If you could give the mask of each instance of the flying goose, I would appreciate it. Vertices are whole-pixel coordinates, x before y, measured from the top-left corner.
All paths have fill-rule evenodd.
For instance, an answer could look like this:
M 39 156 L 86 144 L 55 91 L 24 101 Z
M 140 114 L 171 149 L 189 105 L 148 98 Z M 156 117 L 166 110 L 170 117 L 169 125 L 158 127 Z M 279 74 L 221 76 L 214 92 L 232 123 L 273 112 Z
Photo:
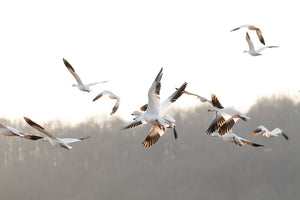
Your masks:
M 142 144 L 143 144 L 145 148 L 148 148 L 156 144 L 159 139 L 165 132 L 165 128 L 173 128 L 174 134 L 175 139 L 177 139 L 177 132 L 175 128 L 175 120 L 172 115 L 166 114 L 169 109 L 178 98 L 183 94 L 185 89 L 187 85 L 186 81 L 185 83 L 181 84 L 183 85 L 173 93 L 165 100 L 161 103 L 159 110 L 159 118 L 160 116 L 164 120 L 167 125 L 167 126 L 162 129 L 155 125 L 152 126 L 146 138 L 145 139 Z M 144 112 L 139 111 L 135 111 L 131 114 L 137 117 L 138 117 Z M 148 107 L 148 103 L 140 108 L 143 111 L 147 111 Z
M 103 91 L 94 98 L 93 101 L 95 101 L 105 95 L 109 96 L 112 99 L 116 99 L 116 102 L 114 106 L 110 115 L 114 114 L 118 109 L 119 107 L 120 102 L 120 98 L 116 95 L 110 91 L 106 90 Z
M 222 139 L 227 142 L 231 142 L 234 143 L 239 146 L 244 146 L 245 144 L 255 147 L 263 147 L 263 145 L 257 144 L 245 139 L 238 136 L 230 130 L 230 131 L 224 134 L 225 135 L 220 135 L 219 133 L 215 132 L 214 132 L 209 136 L 213 137 L 217 137 Z
M 30 119 L 26 117 L 24 117 L 25 121 L 33 128 L 45 134 L 47 137 L 44 138 L 44 141 L 48 141 L 54 146 L 67 149 L 67 150 L 71 150 L 73 148 L 67 144 L 71 143 L 81 141 L 90 137 L 78 138 L 59 138 L 55 136 L 47 131 L 41 126 L 38 124 L 34 122 Z
M 231 108 L 224 108 L 213 107 L 207 111 L 214 112 L 216 113 L 215 117 L 211 123 L 209 127 L 206 131 L 206 133 L 210 135 L 211 134 L 217 130 L 219 129 L 219 134 L 222 135 L 223 135 L 231 129 L 234 125 L 238 119 L 242 119 L 242 120 L 246 121 L 250 118 L 245 115 L 239 111 L 235 109 Z M 212 94 L 212 100 L 214 95 L 215 96 L 216 95 Z
M 27 139 L 32 140 L 36 140 L 44 138 L 39 136 L 34 135 L 30 135 L 26 133 L 22 132 L 19 131 L 11 127 L 7 126 L 4 125 L 0 123 L 0 133 L 6 136 L 16 136 Z
M 78 84 L 74 84 L 71 86 L 76 87 L 80 90 L 85 92 L 89 92 L 91 91 L 89 87 L 100 83 L 105 83 L 109 81 L 106 81 L 98 82 L 87 84 L 83 84 L 83 83 L 78 75 L 75 71 L 74 69 L 64 57 L 63 60 L 63 61 L 65 65 L 69 71 L 73 76 L 76 80 Z
M 244 52 L 244 53 L 248 53 L 252 56 L 257 56 L 262 55 L 261 52 L 262 51 L 268 48 L 277 48 L 280 46 L 264 46 L 256 50 L 255 51 L 254 46 L 252 42 L 248 33 L 247 31 L 246 33 L 246 40 L 248 43 L 249 48 L 248 52 L 246 49 Z
M 135 118 L 135 120 L 128 125 L 123 128 L 126 129 L 133 128 L 146 123 L 153 125 L 157 125 L 160 129 L 164 129 L 167 125 L 165 121 L 160 117 L 159 117 L 160 97 L 161 81 L 163 73 L 163 68 L 161 68 L 161 69 L 156 77 L 149 90 L 148 91 L 148 107 L 146 111 L 139 116 Z
M 276 136 L 281 135 L 287 140 L 290 138 L 279 128 L 275 128 L 271 131 L 270 131 L 265 127 L 262 125 L 260 125 L 256 128 L 255 128 L 251 134 L 254 136 L 258 135 L 262 133 L 263 135 L 264 136 L 269 138 L 270 137 L 278 137 Z
M 242 28 L 248 28 L 250 30 L 255 30 L 258 37 L 261 43 L 265 45 L 265 43 L 264 39 L 262 35 L 262 33 L 260 29 L 252 25 L 244 25 L 240 26 L 236 28 L 231 30 L 231 32 L 234 31 L 238 30 Z

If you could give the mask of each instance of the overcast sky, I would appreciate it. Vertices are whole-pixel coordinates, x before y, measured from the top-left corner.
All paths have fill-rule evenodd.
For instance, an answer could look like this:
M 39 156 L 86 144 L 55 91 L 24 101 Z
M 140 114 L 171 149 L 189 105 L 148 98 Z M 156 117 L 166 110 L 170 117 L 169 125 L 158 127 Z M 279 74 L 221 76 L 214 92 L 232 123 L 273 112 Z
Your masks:
M 299 101 L 299 53 L 298 49 L 300 30 L 297 25 L 300 18 L 297 1 L 263 1 L 259 0 L 247 1 L 178 1 L 174 0 L 166 1 L 161 0 L 145 1 L 138 0 L 120 1 L 71 1 L 55 0 L 46 2 L 30 0 L 26 1 L 6 1 L 0 3 L 1 32 L 0 43 L 0 69 L 1 107 L 0 117 L 6 117 L 10 119 L 20 119 L 25 115 L 39 122 L 56 119 L 61 119 L 67 122 L 74 123 L 81 121 L 90 116 L 108 117 L 115 102 L 107 97 L 92 103 L 93 98 L 103 90 L 110 90 L 121 97 L 120 109 L 115 115 L 130 119 L 131 112 L 147 102 L 147 92 L 160 68 L 165 67 L 162 81 L 161 98 L 166 98 L 185 81 L 189 82 L 186 90 L 207 97 L 214 92 L 224 106 L 233 106 L 244 111 L 254 104 L 257 98 L 268 95 L 287 95 Z M 266 49 L 261 57 L 253 57 L 242 52 L 248 48 L 245 38 L 245 29 L 230 33 L 231 29 L 244 24 L 251 24 L 261 28 L 267 45 L 277 45 L 281 48 Z M 107 80 L 111 82 L 94 86 L 90 94 L 71 87 L 75 80 L 64 66 L 62 58 L 66 58 L 74 68 L 84 83 Z M 199 102 L 194 97 L 184 96 L 176 103 L 179 108 L 198 106 Z M 248 31 L 255 47 L 261 47 L 254 31 Z

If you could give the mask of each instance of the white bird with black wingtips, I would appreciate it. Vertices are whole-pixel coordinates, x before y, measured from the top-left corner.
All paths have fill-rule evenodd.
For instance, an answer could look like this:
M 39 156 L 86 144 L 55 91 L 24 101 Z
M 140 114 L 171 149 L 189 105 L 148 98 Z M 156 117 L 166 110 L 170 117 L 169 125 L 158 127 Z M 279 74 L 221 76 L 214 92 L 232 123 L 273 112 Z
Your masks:
M 266 49 L 269 48 L 277 48 L 280 46 L 264 46 L 256 50 L 255 49 L 252 41 L 251 40 L 249 35 L 247 31 L 246 34 L 246 40 L 248 44 L 249 48 L 248 52 L 246 49 L 244 52 L 244 53 L 248 53 L 252 56 L 258 56 L 262 55 L 261 52 Z
M 71 86 L 76 87 L 80 90 L 85 92 L 89 92 L 91 91 L 89 87 L 100 83 L 105 83 L 109 81 L 96 82 L 88 84 L 83 84 L 83 83 L 80 78 L 78 74 L 76 73 L 74 69 L 70 64 L 64 57 L 63 60 L 63 61 L 65 65 L 69 71 L 73 76 L 77 82 L 77 84 L 74 84 Z
M 148 91 L 148 107 L 146 111 L 139 116 L 131 123 L 125 127 L 123 128 L 126 129 L 133 128 L 146 123 L 157 126 L 161 129 L 163 130 L 168 125 L 160 116 L 159 118 L 160 98 L 161 81 L 162 77 L 163 73 L 162 74 L 163 68 L 161 68 L 161 69 L 156 77 L 149 90 Z
M 174 117 L 169 114 L 167 114 L 167 112 L 173 104 L 184 92 L 185 89 L 187 85 L 186 81 L 185 83 L 183 83 L 181 87 L 174 92 L 165 100 L 162 103 L 159 109 L 159 116 L 163 118 L 168 125 L 168 126 L 164 128 L 173 128 L 175 139 L 177 139 L 177 132 L 175 128 L 176 121 L 175 121 Z M 160 129 L 157 125 L 153 125 L 150 130 L 147 136 L 143 142 L 144 147 L 148 148 L 152 146 L 157 143 L 160 137 L 164 134 L 166 130 L 164 129 Z M 135 111 L 131 114 L 138 118 L 142 114 L 143 113 L 139 111 Z M 147 104 L 139 108 L 143 111 L 147 111 L 148 105 Z
M 213 107 L 207 111 L 214 112 L 216 113 L 215 117 L 211 123 L 209 127 L 206 131 L 206 133 L 210 135 L 211 134 L 219 129 L 219 131 L 218 131 L 220 135 L 223 135 L 230 130 L 239 119 L 246 121 L 250 118 L 245 115 L 239 111 L 233 108 L 228 108 L 230 107 L 224 108 Z M 214 94 L 212 94 L 212 100 L 215 100 L 219 102 L 218 100 Z M 216 105 L 221 105 L 220 103 L 216 104 L 215 102 Z M 215 104 L 213 103 L 212 103 L 213 105 Z
M 30 119 L 26 117 L 24 117 L 25 121 L 33 128 L 45 134 L 47 137 L 44 138 L 44 141 L 48 141 L 54 146 L 67 149 L 67 150 L 71 150 L 73 148 L 69 145 L 68 144 L 81 141 L 90 137 L 76 138 L 59 138 L 55 136 L 47 131 L 41 126 L 38 124 L 34 122 Z
M 114 106 L 110 115 L 114 114 L 118 109 L 120 104 L 120 97 L 119 97 L 110 91 L 106 90 L 103 91 L 94 98 L 93 101 L 95 101 L 102 97 L 106 95 L 107 97 L 108 95 L 111 99 L 115 99 L 116 101 L 115 105 Z
M 6 136 L 18 136 L 18 137 L 27 139 L 32 140 L 36 140 L 44 138 L 39 136 L 34 135 L 30 135 L 26 133 L 19 131 L 11 127 L 7 126 L 4 125 L 0 123 L 0 134 L 2 134 Z
M 256 128 L 255 128 L 251 134 L 254 136 L 261 134 L 266 137 L 268 138 L 273 137 L 277 137 L 278 135 L 282 135 L 287 141 L 289 138 L 284 132 L 284 131 L 279 128 L 275 128 L 271 131 L 268 130 L 265 126 L 261 125 L 260 125 Z
M 231 30 L 231 32 L 234 31 L 244 28 L 248 28 L 250 30 L 255 30 L 258 37 L 261 43 L 265 45 L 265 43 L 264 39 L 262 35 L 262 31 L 258 28 L 252 25 L 243 25 L 241 26 L 240 26 L 236 28 Z
M 255 147 L 262 147 L 264 146 L 250 141 L 246 139 L 242 138 L 238 136 L 230 130 L 230 131 L 224 134 L 225 135 L 220 135 L 219 133 L 215 132 L 210 135 L 212 137 L 217 137 L 222 139 L 227 142 L 231 142 L 234 143 L 239 146 L 244 146 L 245 144 Z

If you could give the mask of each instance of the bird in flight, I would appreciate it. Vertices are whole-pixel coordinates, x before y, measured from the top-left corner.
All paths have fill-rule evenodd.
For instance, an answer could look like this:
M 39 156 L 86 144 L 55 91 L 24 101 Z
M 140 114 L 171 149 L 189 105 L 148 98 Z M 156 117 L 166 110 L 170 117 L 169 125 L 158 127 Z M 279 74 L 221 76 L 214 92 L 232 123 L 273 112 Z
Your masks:
M 114 114 L 118 109 L 120 104 L 120 97 L 119 97 L 110 91 L 106 90 L 104 90 L 93 99 L 93 102 L 106 95 L 107 97 L 108 95 L 111 99 L 115 99 L 116 101 L 116 102 L 113 108 L 112 107 L 112 111 L 110 115 Z
M 220 135 L 219 133 L 215 132 L 210 135 L 212 137 L 217 137 L 222 139 L 227 142 L 231 142 L 234 143 L 239 146 L 244 146 L 245 144 L 255 147 L 262 147 L 264 146 L 250 141 L 246 139 L 242 138 L 238 136 L 230 130 L 230 131 L 224 134 L 225 135 Z
M 278 135 L 282 135 L 287 141 L 289 138 L 284 132 L 284 131 L 279 128 L 275 128 L 271 131 L 268 130 L 265 126 L 261 125 L 260 125 L 256 128 L 255 128 L 251 134 L 251 135 L 255 136 L 260 134 L 264 134 L 262 135 L 268 138 L 273 137 L 277 137 Z
M 0 133 L 6 136 L 18 136 L 18 137 L 27 139 L 32 140 L 38 140 L 44 138 L 39 136 L 34 135 L 30 135 L 26 133 L 19 131 L 11 127 L 7 126 L 4 125 L 0 123 Z
M 136 127 L 147 123 L 152 125 L 156 125 L 161 129 L 163 129 L 168 126 L 164 120 L 160 117 L 159 117 L 160 97 L 161 81 L 163 73 L 163 68 L 161 68 L 161 69 L 156 77 L 149 90 L 148 91 L 148 106 L 146 112 L 143 113 L 139 116 L 135 118 L 135 120 L 128 125 L 123 128 L 127 129 Z
M 48 136 L 43 139 L 44 141 L 48 141 L 54 146 L 67 149 L 67 150 L 71 150 L 73 148 L 68 144 L 81 141 L 90 137 L 78 138 L 59 138 L 55 136 L 47 131 L 41 126 L 30 119 L 26 117 L 24 117 L 24 119 L 30 126 L 38 131 L 39 131 Z
M 264 46 L 265 44 L 265 43 L 264 39 L 262 35 L 262 33 L 260 29 L 252 25 L 243 25 L 241 26 L 240 26 L 231 30 L 231 32 L 234 31 L 244 28 L 248 28 L 250 30 L 255 30 L 258 37 L 260 41 Z
M 174 92 L 165 100 L 161 103 L 159 110 L 159 116 L 163 118 L 168 125 L 168 126 L 164 128 L 173 128 L 173 131 L 175 139 L 177 139 L 177 132 L 175 128 L 175 124 L 176 122 L 174 118 L 174 117 L 169 114 L 167 114 L 167 112 L 173 104 L 175 102 L 176 102 L 179 97 L 183 94 L 187 84 L 188 83 L 184 82 L 179 89 L 178 89 Z M 160 129 L 157 125 L 153 125 L 150 130 L 147 136 L 143 142 L 144 147 L 148 148 L 152 146 L 157 143 L 160 137 L 165 133 L 166 129 Z M 133 111 L 133 115 L 137 117 L 141 115 L 143 113 L 139 111 L 135 111 L 134 113 Z M 148 107 L 148 104 L 146 104 L 139 109 L 142 111 L 146 111 Z
M 71 86 L 76 87 L 80 90 L 86 92 L 90 92 L 91 90 L 90 91 L 90 86 L 91 86 L 101 83 L 105 83 L 109 81 L 96 82 L 88 84 L 83 84 L 83 83 L 80 78 L 78 74 L 76 73 L 74 69 L 68 61 L 64 58 L 63 57 L 63 61 L 65 65 L 69 71 L 73 76 L 77 82 L 77 84 L 74 84 Z
M 221 108 L 215 107 L 213 107 L 207 111 L 214 112 L 215 112 L 215 116 L 209 127 L 206 131 L 206 133 L 210 135 L 211 134 L 219 129 L 219 134 L 222 135 L 223 135 L 231 129 L 233 129 L 232 128 L 238 119 L 242 119 L 242 120 L 246 121 L 250 118 L 245 115 L 239 111 L 235 109 L 227 107 L 228 108 L 223 108 L 223 106 L 219 107 Z M 212 101 L 215 100 L 216 102 L 216 99 L 219 103 L 214 103 L 217 105 L 221 105 L 216 96 L 213 93 L 212 96 Z
M 252 41 L 251 40 L 249 35 L 247 31 L 246 34 L 246 40 L 248 44 L 249 48 L 248 52 L 246 49 L 244 52 L 244 53 L 248 53 L 252 56 L 258 56 L 262 55 L 261 52 L 266 49 L 269 48 L 277 48 L 280 46 L 264 46 L 256 50 L 255 49 Z

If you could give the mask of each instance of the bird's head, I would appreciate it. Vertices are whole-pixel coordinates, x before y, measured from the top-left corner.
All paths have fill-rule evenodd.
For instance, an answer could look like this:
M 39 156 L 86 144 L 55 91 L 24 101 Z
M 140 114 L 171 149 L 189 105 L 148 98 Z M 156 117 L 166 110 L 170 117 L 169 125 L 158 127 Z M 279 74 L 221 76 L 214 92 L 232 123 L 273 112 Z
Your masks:
M 43 142 L 50 142 L 50 138 L 48 137 L 44 137 L 43 140 Z
M 142 112 L 138 111 L 134 111 L 131 115 L 135 116 L 139 116 L 142 115 Z
M 211 107 L 213 108 L 208 109 L 208 112 L 213 112 L 217 113 L 219 110 L 219 109 L 215 107 Z

